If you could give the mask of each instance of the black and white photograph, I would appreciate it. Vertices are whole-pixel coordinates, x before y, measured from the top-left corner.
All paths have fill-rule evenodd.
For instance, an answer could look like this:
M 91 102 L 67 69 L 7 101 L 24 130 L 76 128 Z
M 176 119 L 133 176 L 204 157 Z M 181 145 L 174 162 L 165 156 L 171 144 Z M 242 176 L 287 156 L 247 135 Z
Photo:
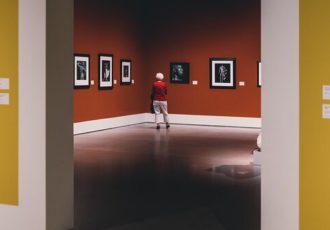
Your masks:
M 261 67 L 262 69 L 261 61 L 258 61 L 257 64 L 257 87 L 261 87 L 262 78 L 262 74 Z
M 132 70 L 132 64 L 131 60 L 125 59 L 121 59 L 120 63 L 120 79 L 121 79 L 120 83 L 123 85 L 127 85 L 131 84 L 132 80 L 131 72 Z
M 77 88 L 87 88 L 90 86 L 89 81 L 90 83 L 90 79 L 89 72 L 90 74 L 89 65 L 89 55 L 83 54 L 75 54 L 74 57 L 74 87 Z
M 99 89 L 111 89 L 113 86 L 113 55 L 109 54 L 99 54 Z
M 235 89 L 236 87 L 236 75 L 235 77 L 236 59 L 234 58 L 210 58 L 210 88 L 222 88 Z
M 176 83 L 189 84 L 189 63 L 181 62 L 174 62 L 170 63 L 170 82 L 172 83 Z

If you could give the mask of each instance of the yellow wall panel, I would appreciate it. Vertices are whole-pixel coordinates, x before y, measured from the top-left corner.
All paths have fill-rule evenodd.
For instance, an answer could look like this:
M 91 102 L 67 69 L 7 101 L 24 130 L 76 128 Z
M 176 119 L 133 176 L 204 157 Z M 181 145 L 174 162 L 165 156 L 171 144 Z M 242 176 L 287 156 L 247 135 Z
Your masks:
M 330 127 L 330 119 L 322 119 L 322 104 L 326 103 L 330 104 L 330 101 L 322 100 L 322 85 L 330 85 L 330 0 L 300 0 L 300 230 L 307 230 L 315 229 L 320 230 L 326 230 L 330 229 Z
M 0 203 L 4 204 L 17 205 L 18 203 L 18 0 L 0 0 Z M 2 79 L 9 79 L 9 89 L 2 87 L 3 83 Z M 9 95 L 9 105 L 5 104 L 2 104 L 4 95 Z

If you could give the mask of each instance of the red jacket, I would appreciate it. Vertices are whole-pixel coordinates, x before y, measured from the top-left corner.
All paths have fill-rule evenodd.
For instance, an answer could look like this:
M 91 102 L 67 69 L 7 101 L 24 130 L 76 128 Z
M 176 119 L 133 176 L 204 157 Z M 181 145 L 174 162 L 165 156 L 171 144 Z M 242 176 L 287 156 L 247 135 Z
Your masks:
M 152 92 L 153 100 L 162 101 L 166 101 L 167 90 L 167 86 L 165 82 L 161 81 L 154 81 L 152 85 Z

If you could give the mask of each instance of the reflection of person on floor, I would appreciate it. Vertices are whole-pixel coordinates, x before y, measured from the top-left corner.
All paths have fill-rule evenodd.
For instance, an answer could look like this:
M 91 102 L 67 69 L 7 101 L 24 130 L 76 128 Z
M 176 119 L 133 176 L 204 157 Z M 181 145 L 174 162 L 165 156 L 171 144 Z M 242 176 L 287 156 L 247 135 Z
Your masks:
M 166 97 L 167 93 L 167 86 L 165 82 L 163 82 L 164 76 L 162 73 L 157 73 L 155 77 L 156 77 L 156 81 L 153 82 L 152 87 L 153 107 L 154 107 L 155 117 L 156 128 L 160 130 L 160 125 L 159 116 L 162 111 L 164 119 L 164 120 L 166 124 L 166 128 L 170 128 L 169 121 L 167 107 L 167 101 Z

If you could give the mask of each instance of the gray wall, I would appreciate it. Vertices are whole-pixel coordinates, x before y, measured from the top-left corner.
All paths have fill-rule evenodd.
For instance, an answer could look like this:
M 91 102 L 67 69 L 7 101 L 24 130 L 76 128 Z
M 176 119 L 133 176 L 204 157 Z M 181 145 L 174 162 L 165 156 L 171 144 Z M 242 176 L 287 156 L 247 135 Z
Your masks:
M 73 0 L 47 0 L 46 3 L 46 230 L 66 230 L 73 227 L 73 128 L 73 82 L 72 78 L 73 74 Z

